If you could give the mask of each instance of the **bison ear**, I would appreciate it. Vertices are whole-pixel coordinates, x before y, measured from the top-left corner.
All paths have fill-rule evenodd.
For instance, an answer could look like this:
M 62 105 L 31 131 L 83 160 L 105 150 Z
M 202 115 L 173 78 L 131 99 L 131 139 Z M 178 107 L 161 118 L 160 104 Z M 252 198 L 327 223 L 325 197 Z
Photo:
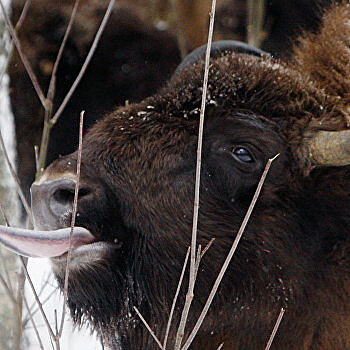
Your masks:
M 211 50 L 211 57 L 218 57 L 226 53 L 233 52 L 239 54 L 246 54 L 255 56 L 259 57 L 266 56 L 270 56 L 269 54 L 261 50 L 242 42 L 230 40 L 225 40 L 212 43 Z M 203 45 L 195 50 L 187 56 L 177 68 L 172 77 L 172 78 L 177 76 L 183 71 L 190 67 L 197 62 L 205 59 L 207 45 Z

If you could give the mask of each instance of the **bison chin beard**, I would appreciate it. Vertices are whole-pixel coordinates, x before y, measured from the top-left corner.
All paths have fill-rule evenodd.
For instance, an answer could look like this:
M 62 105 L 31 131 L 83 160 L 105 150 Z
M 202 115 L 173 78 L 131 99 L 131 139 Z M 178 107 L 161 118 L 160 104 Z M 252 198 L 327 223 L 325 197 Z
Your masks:
M 126 295 L 128 277 L 121 273 L 122 269 L 118 265 L 110 262 L 120 260 L 117 256 L 108 256 L 92 262 L 89 264 L 84 264 L 77 268 L 73 268 L 69 271 L 68 290 L 68 298 L 67 303 L 72 317 L 76 325 L 79 326 L 88 323 L 97 334 L 103 334 L 104 341 L 113 348 L 113 344 L 121 338 L 117 335 L 124 327 L 128 327 L 132 321 L 131 316 L 130 304 L 123 301 L 129 299 Z M 62 262 L 58 262 L 53 259 L 53 270 L 61 290 L 63 293 L 64 287 L 66 259 Z

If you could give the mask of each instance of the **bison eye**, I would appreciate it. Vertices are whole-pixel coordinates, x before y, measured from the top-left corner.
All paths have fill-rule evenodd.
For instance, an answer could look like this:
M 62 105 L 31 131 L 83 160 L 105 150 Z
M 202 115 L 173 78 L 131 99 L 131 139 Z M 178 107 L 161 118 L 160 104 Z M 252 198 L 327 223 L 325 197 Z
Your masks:
M 233 148 L 232 153 L 234 156 L 234 157 L 243 162 L 247 163 L 251 163 L 255 160 L 254 159 L 250 152 L 245 148 L 240 146 L 237 146 Z

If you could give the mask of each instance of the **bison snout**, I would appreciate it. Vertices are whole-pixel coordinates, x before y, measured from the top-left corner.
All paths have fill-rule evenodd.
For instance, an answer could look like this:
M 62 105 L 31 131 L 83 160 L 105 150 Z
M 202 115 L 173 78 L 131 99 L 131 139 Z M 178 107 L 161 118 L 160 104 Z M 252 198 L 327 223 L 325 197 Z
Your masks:
M 73 207 L 74 197 L 76 183 L 75 179 L 61 178 L 60 179 L 41 181 L 34 183 L 31 188 L 31 196 L 34 225 L 36 229 L 47 230 L 57 229 L 67 225 L 67 220 L 70 219 Z M 78 193 L 79 202 L 91 194 L 91 190 L 87 187 L 83 187 L 81 186 Z

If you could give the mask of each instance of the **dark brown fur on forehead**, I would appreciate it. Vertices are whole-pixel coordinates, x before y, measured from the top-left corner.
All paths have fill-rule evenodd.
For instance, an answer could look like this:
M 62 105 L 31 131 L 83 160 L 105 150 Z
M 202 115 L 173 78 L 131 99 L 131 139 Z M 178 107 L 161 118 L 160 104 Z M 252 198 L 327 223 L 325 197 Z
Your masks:
M 303 75 L 292 66 L 272 58 L 258 58 L 245 55 L 228 54 L 211 61 L 207 100 L 207 118 L 215 118 L 215 111 L 229 115 L 238 111 L 244 110 L 271 121 L 279 125 L 280 131 L 288 139 L 292 140 L 292 148 L 295 152 L 297 162 L 304 167 L 307 156 L 300 147 L 306 130 L 317 123 L 323 123 L 321 128 L 340 128 L 345 127 L 344 116 L 334 105 L 334 98 L 328 95 L 314 83 L 310 77 Z M 183 133 L 195 134 L 197 132 L 202 91 L 202 84 L 204 64 L 199 63 L 173 80 L 158 94 L 128 108 L 119 109 L 97 124 L 91 132 L 95 141 L 99 134 L 102 138 L 98 142 L 109 140 L 116 146 L 119 139 L 122 144 L 143 135 L 147 138 L 155 137 L 162 143 L 162 135 L 166 135 L 167 142 L 181 141 L 175 138 Z

